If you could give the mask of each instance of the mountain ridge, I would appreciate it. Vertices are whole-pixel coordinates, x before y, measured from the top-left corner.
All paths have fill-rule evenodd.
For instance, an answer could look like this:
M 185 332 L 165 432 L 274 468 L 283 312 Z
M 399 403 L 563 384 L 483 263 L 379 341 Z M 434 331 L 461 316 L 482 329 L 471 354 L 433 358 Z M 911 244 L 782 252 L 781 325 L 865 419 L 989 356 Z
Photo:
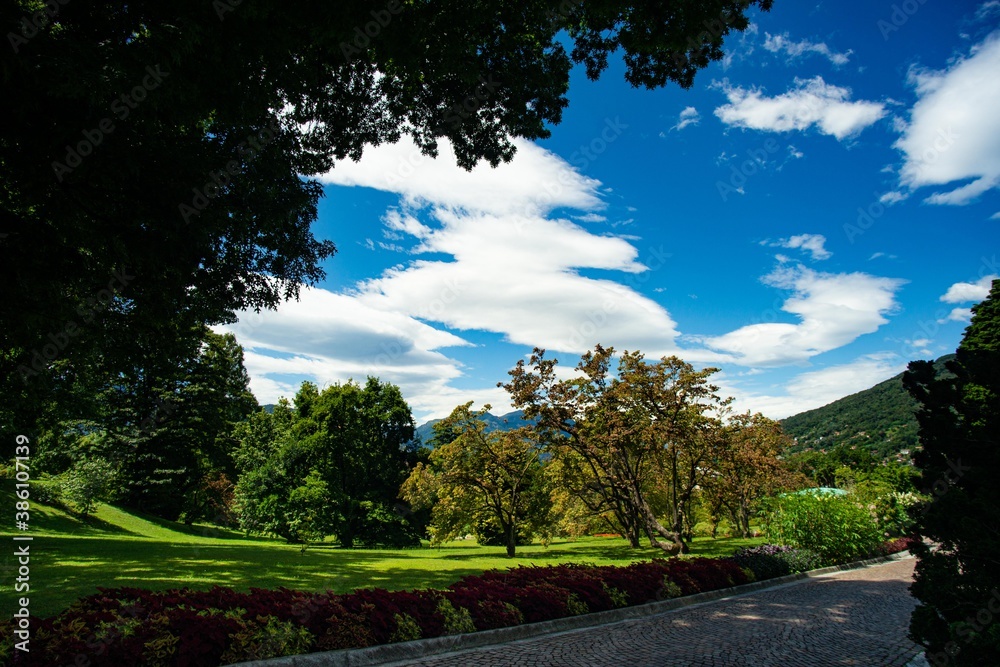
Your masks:
M 918 446 L 918 427 L 915 414 L 918 404 L 907 392 L 902 384 L 903 372 L 867 389 L 838 399 L 824 406 L 796 414 L 779 421 L 785 431 L 796 443 L 788 449 L 790 453 L 815 449 L 828 449 L 836 445 L 865 446 L 877 457 L 908 459 L 910 452 Z M 946 372 L 945 364 L 956 355 L 950 354 L 938 358 L 934 363 L 939 375 Z

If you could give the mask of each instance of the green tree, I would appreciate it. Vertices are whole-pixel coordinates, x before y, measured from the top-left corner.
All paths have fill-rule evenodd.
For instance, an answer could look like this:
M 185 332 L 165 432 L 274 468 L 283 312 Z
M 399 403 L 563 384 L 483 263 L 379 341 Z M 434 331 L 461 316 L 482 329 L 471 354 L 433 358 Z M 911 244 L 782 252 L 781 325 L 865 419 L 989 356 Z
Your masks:
M 914 547 L 918 559 L 912 593 L 920 601 L 911 618 L 911 636 L 926 648 L 931 664 L 980 665 L 993 663 L 1000 654 L 1000 625 L 994 612 L 1000 549 L 1000 487 L 995 480 L 1000 461 L 1000 280 L 994 280 L 988 298 L 972 308 L 973 316 L 953 361 L 948 363 L 949 375 L 936 377 L 932 362 L 912 361 L 903 382 L 921 406 L 918 415 L 921 448 L 914 456 L 926 492 L 932 500 L 916 514 L 918 533 L 936 543 L 934 548 L 921 544 Z
M 286 402 L 280 402 L 271 416 L 261 411 L 235 430 L 240 443 L 234 457 L 240 473 L 235 495 L 242 527 L 249 532 L 270 532 L 297 543 L 323 535 L 335 535 L 341 546 L 411 545 L 419 542 L 417 527 L 396 507 L 399 488 L 417 457 L 412 448 L 414 426 L 410 410 L 397 387 L 369 377 L 364 387 L 352 382 L 333 385 L 321 391 L 313 384 L 305 381 L 295 397 L 293 411 Z
M 249 416 L 258 406 L 248 387 L 249 378 L 243 364 L 243 353 L 232 334 L 219 335 L 203 327 L 200 345 L 168 371 L 147 374 L 138 369 L 133 382 L 111 385 L 105 395 L 110 404 L 116 407 L 108 430 L 118 443 L 125 486 L 123 500 L 127 505 L 171 519 L 183 516 L 188 523 L 204 517 L 208 505 L 199 501 L 199 491 L 213 474 L 235 475 L 232 457 L 238 443 L 231 437 L 235 424 Z
M 619 361 L 617 378 L 610 375 L 610 364 L 615 350 L 598 345 L 593 352 L 587 352 L 578 364 L 579 378 L 558 380 L 555 360 L 544 359 L 544 350 L 535 349 L 527 365 L 521 359 L 510 373 L 512 381 L 503 385 L 527 420 L 536 418 L 543 440 L 553 456 L 564 461 L 568 480 L 576 480 L 574 491 L 595 515 L 606 515 L 623 533 L 636 548 L 644 532 L 652 544 L 674 554 L 684 549 L 681 533 L 687 504 L 703 475 L 701 463 L 711 450 L 709 408 L 725 405 L 707 379 L 716 369 L 697 370 L 674 356 L 647 364 L 640 352 L 624 353 Z M 650 501 L 663 475 L 668 477 L 666 500 L 671 518 L 670 529 L 661 524 Z
M 797 478 L 787 471 L 778 457 L 788 446 L 791 440 L 782 432 L 780 424 L 758 413 L 753 415 L 749 413 L 732 415 L 721 432 L 723 443 L 716 451 L 711 464 L 710 480 L 706 485 L 710 504 L 725 509 L 735 529 L 745 538 L 750 536 L 750 523 L 757 511 L 759 503 L 763 498 L 796 485 Z
M 78 513 L 87 515 L 93 512 L 99 501 L 109 501 L 113 499 L 117 490 L 117 484 L 115 468 L 109 461 L 95 458 L 81 460 L 74 464 L 72 468 L 60 476 L 59 482 L 63 499 L 69 502 Z
M 476 413 L 470 410 L 471 402 L 455 408 L 449 417 L 434 425 L 436 441 L 447 443 L 433 448 L 428 465 L 418 464 L 401 488 L 401 496 L 416 508 L 428 505 L 433 506 L 431 528 L 435 544 L 450 540 L 472 529 L 482 541 L 482 534 L 492 528 L 497 531 L 509 557 L 514 557 L 518 542 L 531 535 L 548 532 L 550 503 L 538 445 L 532 439 L 532 429 L 526 427 L 514 430 L 486 432 L 486 426 L 481 417 L 490 411 L 489 404 Z

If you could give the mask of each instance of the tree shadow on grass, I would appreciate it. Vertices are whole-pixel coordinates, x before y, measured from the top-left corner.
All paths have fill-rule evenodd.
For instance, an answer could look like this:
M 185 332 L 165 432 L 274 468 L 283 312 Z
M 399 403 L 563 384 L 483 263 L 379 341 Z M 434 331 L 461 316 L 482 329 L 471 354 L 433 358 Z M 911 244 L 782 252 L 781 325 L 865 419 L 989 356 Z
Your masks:
M 59 505 L 45 505 L 30 499 L 30 530 L 45 533 L 79 536 L 123 536 L 136 534 L 124 528 L 92 515 L 84 515 L 73 513 L 69 508 Z M 0 490 L 0 503 L 6 508 L 14 508 L 16 499 L 13 486 L 5 482 Z

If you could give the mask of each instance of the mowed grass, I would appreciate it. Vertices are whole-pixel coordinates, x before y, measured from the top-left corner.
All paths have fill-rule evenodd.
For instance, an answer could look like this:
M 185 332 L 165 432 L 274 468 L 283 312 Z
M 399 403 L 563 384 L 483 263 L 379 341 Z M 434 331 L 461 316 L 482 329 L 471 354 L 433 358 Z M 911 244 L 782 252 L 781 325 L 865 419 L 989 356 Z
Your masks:
M 305 551 L 280 539 L 247 538 L 241 533 L 205 525 L 187 526 L 103 504 L 93 516 L 84 519 L 58 508 L 31 503 L 31 529 L 26 533 L 34 538 L 30 545 L 30 608 L 33 615 L 45 617 L 59 612 L 80 597 L 96 593 L 98 587 L 112 588 L 126 586 L 158 590 L 186 587 L 204 590 L 218 584 L 239 589 L 283 587 L 314 591 L 329 589 L 342 594 L 362 587 L 379 587 L 394 590 L 446 587 L 464 576 L 495 568 L 564 563 L 623 564 L 662 556 L 662 552 L 649 546 L 632 550 L 624 539 L 591 537 L 574 540 L 555 540 L 547 547 L 537 544 L 517 548 L 516 558 L 506 559 L 503 547 L 482 547 L 471 541 L 459 541 L 440 546 L 409 549 L 341 549 L 332 544 L 312 545 Z M 4 539 L 0 596 L 4 614 L 13 609 L 15 599 L 24 595 L 13 591 L 18 568 L 12 541 Z M 763 543 L 763 539 L 699 539 L 693 544 L 692 556 L 729 556 L 736 548 Z M 0 494 L 4 527 L 13 525 L 14 496 L 7 487 Z

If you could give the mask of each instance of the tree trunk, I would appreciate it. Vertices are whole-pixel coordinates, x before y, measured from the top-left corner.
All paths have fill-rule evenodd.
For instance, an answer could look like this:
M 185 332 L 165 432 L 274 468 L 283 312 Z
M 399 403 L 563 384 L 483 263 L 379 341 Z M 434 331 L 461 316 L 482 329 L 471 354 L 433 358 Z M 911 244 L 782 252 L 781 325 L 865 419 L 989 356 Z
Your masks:
M 641 507 L 651 545 L 660 548 L 672 556 L 682 552 L 685 546 L 677 532 L 667 530 L 656 518 L 646 502 L 643 499 Z M 663 542 L 654 537 L 654 533 L 671 540 L 669 543 Z
M 506 556 L 509 558 L 513 558 L 515 554 L 517 534 L 515 524 L 511 523 L 506 530 Z

